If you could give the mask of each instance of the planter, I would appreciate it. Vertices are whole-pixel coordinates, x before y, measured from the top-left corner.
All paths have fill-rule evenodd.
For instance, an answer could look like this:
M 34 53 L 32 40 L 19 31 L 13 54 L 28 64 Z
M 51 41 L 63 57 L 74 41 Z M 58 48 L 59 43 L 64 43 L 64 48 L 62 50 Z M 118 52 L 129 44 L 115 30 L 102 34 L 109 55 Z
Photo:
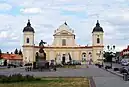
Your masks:
M 119 68 L 115 68 L 112 70 L 116 71 L 119 71 Z

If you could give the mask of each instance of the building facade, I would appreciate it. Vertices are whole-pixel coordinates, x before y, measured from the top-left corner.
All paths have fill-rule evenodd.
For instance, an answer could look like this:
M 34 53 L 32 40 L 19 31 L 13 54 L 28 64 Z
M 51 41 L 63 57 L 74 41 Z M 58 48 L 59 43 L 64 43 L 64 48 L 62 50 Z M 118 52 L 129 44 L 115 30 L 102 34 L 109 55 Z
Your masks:
M 98 19 L 96 25 L 94 28 L 91 34 L 92 34 L 92 46 L 81 46 L 76 44 L 75 39 L 76 36 L 75 35 L 74 30 L 73 30 L 68 26 L 66 22 L 60 26 L 59 27 L 59 28 L 55 30 L 53 35 L 54 39 L 52 44 L 44 47 L 44 50 L 46 54 L 46 59 L 48 60 L 52 60 L 56 58 L 61 58 L 61 60 L 64 56 L 67 60 L 68 55 L 69 56 L 73 59 L 71 60 L 88 60 L 93 59 L 91 60 L 96 61 L 98 59 L 102 59 L 103 55 L 102 53 L 103 51 L 104 46 L 103 43 L 103 36 L 104 32 L 98 21 Z M 35 34 L 34 28 L 32 28 L 29 19 L 26 27 L 24 27 L 23 32 L 23 62 L 34 62 L 35 60 L 36 52 L 39 52 L 40 46 L 36 46 L 34 42 L 34 32 Z
M 121 56 L 129 56 L 129 44 L 126 49 L 124 49 L 120 52 Z

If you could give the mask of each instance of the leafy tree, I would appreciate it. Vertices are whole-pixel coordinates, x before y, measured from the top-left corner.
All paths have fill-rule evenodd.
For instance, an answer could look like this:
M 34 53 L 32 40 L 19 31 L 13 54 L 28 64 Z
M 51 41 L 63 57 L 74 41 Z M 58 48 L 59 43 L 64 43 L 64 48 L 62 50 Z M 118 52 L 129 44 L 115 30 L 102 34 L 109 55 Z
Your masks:
M 21 55 L 22 55 L 22 53 L 21 49 L 20 49 L 18 54 Z
M 104 56 L 107 62 L 111 62 L 114 55 L 111 55 L 114 53 L 110 52 L 105 52 L 103 56 Z
M 18 54 L 18 52 L 17 47 L 14 52 L 14 54 Z

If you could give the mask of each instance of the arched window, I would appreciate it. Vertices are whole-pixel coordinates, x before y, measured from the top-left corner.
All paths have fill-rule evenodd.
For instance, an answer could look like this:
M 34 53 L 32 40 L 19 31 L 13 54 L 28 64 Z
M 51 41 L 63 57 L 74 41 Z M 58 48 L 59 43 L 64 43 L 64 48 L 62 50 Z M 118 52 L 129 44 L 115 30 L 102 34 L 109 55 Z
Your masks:
M 82 61 L 86 61 L 86 53 L 84 51 L 82 54 Z
M 66 39 L 62 39 L 62 46 L 66 46 Z
M 26 41 L 26 43 L 29 43 L 29 38 L 27 38 Z
M 97 38 L 97 43 L 100 43 L 100 38 Z

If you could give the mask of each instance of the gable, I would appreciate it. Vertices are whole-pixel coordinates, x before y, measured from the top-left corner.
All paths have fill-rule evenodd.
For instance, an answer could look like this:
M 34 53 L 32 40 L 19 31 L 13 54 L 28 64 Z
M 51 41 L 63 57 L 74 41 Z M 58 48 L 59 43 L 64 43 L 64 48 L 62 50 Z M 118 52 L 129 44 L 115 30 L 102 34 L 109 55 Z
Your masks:
M 74 35 L 74 34 L 68 31 L 64 30 L 61 31 L 56 33 L 55 32 L 54 36 L 58 35 L 61 36 L 70 36 Z

